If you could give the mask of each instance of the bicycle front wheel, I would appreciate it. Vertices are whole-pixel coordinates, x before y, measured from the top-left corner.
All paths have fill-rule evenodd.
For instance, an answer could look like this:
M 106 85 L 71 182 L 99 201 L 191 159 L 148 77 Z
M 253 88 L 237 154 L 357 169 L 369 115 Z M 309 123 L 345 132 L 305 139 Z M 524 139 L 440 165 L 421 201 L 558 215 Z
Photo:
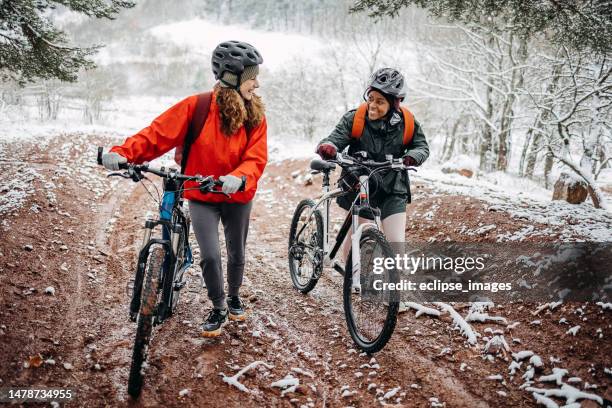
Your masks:
M 392 334 L 396 324 L 399 305 L 398 299 L 392 294 L 385 290 L 376 290 L 382 282 L 393 283 L 398 282 L 398 274 L 396 269 L 385 270 L 381 273 L 374 273 L 374 263 L 376 258 L 394 258 L 393 250 L 382 233 L 378 229 L 370 228 L 363 231 L 359 246 L 360 271 L 353 271 L 352 258 L 353 250 L 351 249 L 347 260 L 343 291 L 344 308 L 348 329 L 353 340 L 360 349 L 368 353 L 373 353 L 379 351 L 386 345 Z M 382 281 L 375 285 L 376 280 Z
M 175 264 L 174 265 L 174 272 L 172 275 L 171 289 L 166 293 L 168 293 L 170 308 L 170 314 L 174 314 L 179 300 L 180 291 L 185 283 L 183 277 L 186 270 L 184 265 L 188 250 L 190 250 L 187 244 L 187 234 L 186 229 L 184 229 L 179 238 L 178 247 L 178 252 Z
M 143 363 L 146 361 L 148 348 L 151 337 L 154 317 L 156 316 L 159 297 L 159 281 L 166 252 L 163 246 L 155 245 L 150 248 L 144 275 L 141 305 L 139 311 L 137 328 L 128 382 L 128 394 L 134 398 L 138 398 L 140 394 L 143 383 Z
M 323 265 L 323 221 L 321 213 L 316 209 L 309 218 L 311 211 L 315 204 L 312 200 L 306 199 L 299 203 L 294 213 L 290 229 L 288 250 L 289 266 L 292 282 L 296 289 L 303 293 L 307 293 L 313 289 L 317 283 L 322 271 Z

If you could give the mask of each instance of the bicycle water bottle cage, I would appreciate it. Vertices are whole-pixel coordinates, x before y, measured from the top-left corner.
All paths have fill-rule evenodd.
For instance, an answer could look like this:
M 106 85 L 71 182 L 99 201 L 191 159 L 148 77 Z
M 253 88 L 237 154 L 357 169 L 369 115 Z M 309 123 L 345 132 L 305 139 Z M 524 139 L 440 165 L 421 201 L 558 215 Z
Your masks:
M 313 159 L 310 163 L 310 168 L 315 171 L 320 172 L 328 172 L 335 169 L 335 164 L 322 160 L 318 159 Z

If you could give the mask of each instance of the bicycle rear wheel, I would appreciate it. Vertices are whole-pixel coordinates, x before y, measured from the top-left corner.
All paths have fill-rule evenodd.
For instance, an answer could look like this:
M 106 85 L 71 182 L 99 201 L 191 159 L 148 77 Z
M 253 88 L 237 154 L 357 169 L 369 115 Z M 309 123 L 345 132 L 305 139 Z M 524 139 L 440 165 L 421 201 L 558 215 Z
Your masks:
M 159 297 L 159 281 L 166 252 L 164 247 L 159 245 L 155 245 L 150 248 L 143 283 L 142 299 L 138 317 L 138 321 L 128 382 L 128 394 L 134 398 L 138 398 L 140 394 L 143 383 L 143 364 L 147 358 L 148 347 L 151 337 L 154 317 L 156 316 Z
M 294 213 L 290 229 L 288 250 L 289 266 L 292 282 L 296 289 L 303 293 L 307 293 L 313 289 L 317 283 L 322 271 L 323 265 L 323 221 L 321 213 L 318 210 L 314 212 L 310 218 L 308 216 L 315 204 L 312 200 L 306 199 L 299 203 Z
M 370 228 L 363 231 L 360 242 L 360 271 L 353 271 L 352 258 L 352 248 L 349 253 L 346 268 L 343 290 L 344 310 L 349 332 L 353 340 L 360 349 L 368 353 L 373 353 L 379 351 L 386 345 L 392 334 L 396 324 L 399 305 L 398 299 L 387 291 L 379 290 L 374 290 L 374 281 L 379 280 L 383 282 L 394 283 L 398 281 L 398 274 L 396 269 L 386 270 L 381 274 L 373 273 L 374 259 L 378 257 L 393 258 L 393 250 L 382 233 L 378 229 Z M 354 286 L 360 287 L 359 291 L 354 290 Z

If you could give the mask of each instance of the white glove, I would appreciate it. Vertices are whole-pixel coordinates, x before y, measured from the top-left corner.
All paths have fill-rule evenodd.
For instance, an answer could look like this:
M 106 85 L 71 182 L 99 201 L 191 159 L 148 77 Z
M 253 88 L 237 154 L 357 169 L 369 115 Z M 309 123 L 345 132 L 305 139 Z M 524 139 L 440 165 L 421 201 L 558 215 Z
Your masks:
M 102 163 L 105 168 L 109 170 L 113 170 L 114 171 L 119 170 L 119 164 L 127 163 L 127 159 L 115 152 L 109 152 L 111 153 L 106 153 L 102 155 Z
M 231 194 L 236 193 L 242 184 L 242 179 L 238 177 L 232 175 L 220 176 L 219 179 L 223 183 L 222 188 L 222 192 L 227 194 Z

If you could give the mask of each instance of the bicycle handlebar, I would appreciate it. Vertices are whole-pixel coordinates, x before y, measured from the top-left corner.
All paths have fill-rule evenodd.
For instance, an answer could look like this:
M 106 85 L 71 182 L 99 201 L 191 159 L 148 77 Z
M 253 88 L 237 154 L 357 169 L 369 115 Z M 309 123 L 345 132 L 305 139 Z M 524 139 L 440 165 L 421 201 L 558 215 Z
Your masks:
M 141 173 L 146 172 L 152 173 L 163 178 L 181 181 L 194 181 L 200 184 L 200 191 L 203 193 L 219 193 L 226 194 L 221 191 L 212 189 L 216 186 L 222 186 L 223 182 L 211 176 L 191 175 L 182 174 L 175 169 L 171 167 L 167 169 L 163 167 L 158 168 L 150 167 L 149 163 L 142 163 L 144 164 L 124 163 L 119 164 L 119 168 L 128 171 L 125 173 L 112 173 L 108 176 L 119 176 L 132 179 L 137 182 L 144 177 Z M 99 146 L 97 153 L 97 163 L 102 166 L 103 147 Z M 242 183 L 238 191 L 244 191 L 246 186 L 246 176 L 241 176 Z
M 326 160 L 330 162 L 336 163 L 341 166 L 346 165 L 358 165 L 374 169 L 381 169 L 386 167 L 394 169 L 417 171 L 414 167 L 405 165 L 402 159 L 394 159 L 392 158 L 385 161 L 379 162 L 372 160 L 368 160 L 357 157 L 350 156 L 348 155 L 344 156 L 340 153 L 337 153 L 336 158 L 331 160 Z

